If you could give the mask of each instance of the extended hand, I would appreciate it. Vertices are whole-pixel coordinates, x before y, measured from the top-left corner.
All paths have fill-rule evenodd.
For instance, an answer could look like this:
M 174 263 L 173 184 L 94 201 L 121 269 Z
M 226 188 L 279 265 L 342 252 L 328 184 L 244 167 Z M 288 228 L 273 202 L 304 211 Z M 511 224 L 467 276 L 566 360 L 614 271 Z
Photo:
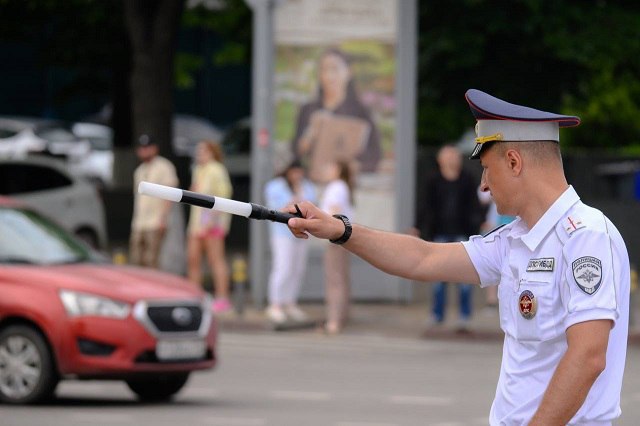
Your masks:
M 293 218 L 288 220 L 288 225 L 293 235 L 299 238 L 307 239 L 310 234 L 321 239 L 338 239 L 344 232 L 344 223 L 339 219 L 333 217 L 308 201 L 305 201 L 297 204 L 302 214 L 303 218 Z M 295 205 L 290 205 L 284 210 L 290 213 L 296 213 Z

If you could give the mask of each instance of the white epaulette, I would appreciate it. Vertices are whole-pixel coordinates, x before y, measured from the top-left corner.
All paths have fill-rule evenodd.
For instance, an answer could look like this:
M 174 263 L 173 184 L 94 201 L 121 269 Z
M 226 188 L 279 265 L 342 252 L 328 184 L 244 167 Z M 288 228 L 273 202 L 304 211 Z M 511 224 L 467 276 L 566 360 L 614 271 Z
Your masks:
M 569 237 L 576 231 L 586 226 L 581 218 L 572 214 L 571 216 L 568 216 L 562 220 L 563 227 L 566 232 Z

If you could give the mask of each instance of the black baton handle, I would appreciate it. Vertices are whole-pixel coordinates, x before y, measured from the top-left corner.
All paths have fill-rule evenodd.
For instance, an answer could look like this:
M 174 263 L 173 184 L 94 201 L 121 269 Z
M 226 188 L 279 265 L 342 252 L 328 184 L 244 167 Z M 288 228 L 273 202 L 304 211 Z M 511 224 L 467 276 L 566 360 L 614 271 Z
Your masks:
M 252 212 L 248 217 L 253 219 L 262 220 L 268 220 L 272 221 L 286 224 L 290 218 L 298 218 L 303 217 L 299 209 L 296 204 L 297 213 L 295 214 L 281 212 L 276 210 L 272 210 L 258 204 L 250 203 L 252 208 Z

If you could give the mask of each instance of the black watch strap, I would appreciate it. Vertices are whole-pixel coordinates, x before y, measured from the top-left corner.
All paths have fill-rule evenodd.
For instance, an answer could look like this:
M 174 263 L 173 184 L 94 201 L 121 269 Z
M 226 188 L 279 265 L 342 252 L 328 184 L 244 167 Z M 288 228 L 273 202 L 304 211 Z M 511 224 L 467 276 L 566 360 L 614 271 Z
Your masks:
M 343 234 L 339 238 L 329 241 L 332 243 L 340 245 L 348 241 L 352 233 L 352 226 L 347 216 L 340 214 L 336 214 L 332 216 L 339 219 L 344 223 L 345 229 Z

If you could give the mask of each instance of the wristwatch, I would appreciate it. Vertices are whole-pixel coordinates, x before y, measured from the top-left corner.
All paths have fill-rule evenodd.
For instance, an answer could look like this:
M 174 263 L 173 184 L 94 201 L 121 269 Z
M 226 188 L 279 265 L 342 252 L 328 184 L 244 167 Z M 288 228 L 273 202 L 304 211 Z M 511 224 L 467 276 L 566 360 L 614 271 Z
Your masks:
M 345 227 L 344 233 L 338 238 L 330 241 L 332 243 L 336 244 L 341 245 L 348 241 L 352 233 L 352 226 L 347 216 L 340 214 L 334 214 L 333 217 L 340 219 L 343 223 Z

